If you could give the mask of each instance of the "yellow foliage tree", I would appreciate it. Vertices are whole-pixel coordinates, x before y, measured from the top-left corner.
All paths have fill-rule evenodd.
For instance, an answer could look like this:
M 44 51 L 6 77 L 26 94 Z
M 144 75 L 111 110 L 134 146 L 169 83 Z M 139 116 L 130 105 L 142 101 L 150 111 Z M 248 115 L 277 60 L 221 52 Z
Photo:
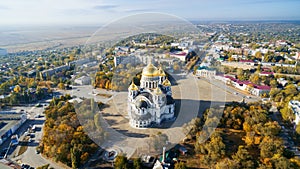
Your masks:
M 21 91 L 21 87 L 18 85 L 17 84 L 14 88 L 14 92 L 19 93 Z

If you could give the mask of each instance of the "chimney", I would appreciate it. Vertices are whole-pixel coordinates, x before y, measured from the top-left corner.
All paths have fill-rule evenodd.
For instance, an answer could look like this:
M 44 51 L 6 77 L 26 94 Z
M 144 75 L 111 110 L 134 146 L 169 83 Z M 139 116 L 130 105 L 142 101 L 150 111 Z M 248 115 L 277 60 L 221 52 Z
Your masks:
M 163 152 L 162 163 L 166 162 L 165 161 L 165 153 L 166 147 L 163 147 Z

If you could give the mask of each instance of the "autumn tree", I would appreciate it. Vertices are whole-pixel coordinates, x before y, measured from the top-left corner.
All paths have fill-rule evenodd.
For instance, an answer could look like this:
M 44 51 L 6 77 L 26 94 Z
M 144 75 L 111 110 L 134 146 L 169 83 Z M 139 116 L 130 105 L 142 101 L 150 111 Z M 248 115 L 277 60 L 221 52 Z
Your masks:
M 19 93 L 21 92 L 21 87 L 18 85 L 17 84 L 14 88 L 14 92 Z
M 64 88 L 65 90 L 65 86 L 64 83 L 59 83 L 57 86 L 58 88 L 63 90 Z
M 283 151 L 282 141 L 277 138 L 272 137 L 268 136 L 266 136 L 262 141 L 259 146 L 260 148 L 260 155 L 261 159 L 270 158 L 271 158 L 276 154 L 282 155 Z
M 115 159 L 114 164 L 114 168 L 117 169 L 128 169 L 128 160 L 126 156 L 122 154 L 123 155 L 118 155 Z
M 187 167 L 185 163 L 181 162 L 177 162 L 175 165 L 174 169 L 187 169 Z
M 239 146 L 238 151 L 232 156 L 233 160 L 235 160 L 238 164 L 240 169 L 241 168 L 255 168 L 254 163 L 252 157 L 249 153 L 247 149 L 243 146 Z

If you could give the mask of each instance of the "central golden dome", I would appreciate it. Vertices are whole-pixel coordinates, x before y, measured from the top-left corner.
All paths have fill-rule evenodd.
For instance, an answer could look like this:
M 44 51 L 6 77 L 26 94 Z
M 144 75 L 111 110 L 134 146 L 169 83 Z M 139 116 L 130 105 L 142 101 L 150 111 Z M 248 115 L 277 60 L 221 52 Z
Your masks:
M 151 63 L 149 64 L 143 69 L 142 74 L 144 76 L 151 76 L 151 77 L 155 76 L 159 76 L 159 73 L 157 68 Z

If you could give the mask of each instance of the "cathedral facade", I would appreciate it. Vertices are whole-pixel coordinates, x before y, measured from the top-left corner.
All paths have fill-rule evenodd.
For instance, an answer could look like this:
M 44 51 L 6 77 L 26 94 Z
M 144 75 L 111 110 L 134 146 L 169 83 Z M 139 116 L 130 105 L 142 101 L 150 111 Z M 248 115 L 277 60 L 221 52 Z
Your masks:
M 128 110 L 129 122 L 131 127 L 138 128 L 144 128 L 148 127 L 153 124 L 160 124 L 164 121 L 171 120 L 174 118 L 175 103 L 172 97 L 171 84 L 162 68 L 156 68 L 153 64 L 149 64 L 143 69 L 139 87 L 132 82 L 128 89 Z

